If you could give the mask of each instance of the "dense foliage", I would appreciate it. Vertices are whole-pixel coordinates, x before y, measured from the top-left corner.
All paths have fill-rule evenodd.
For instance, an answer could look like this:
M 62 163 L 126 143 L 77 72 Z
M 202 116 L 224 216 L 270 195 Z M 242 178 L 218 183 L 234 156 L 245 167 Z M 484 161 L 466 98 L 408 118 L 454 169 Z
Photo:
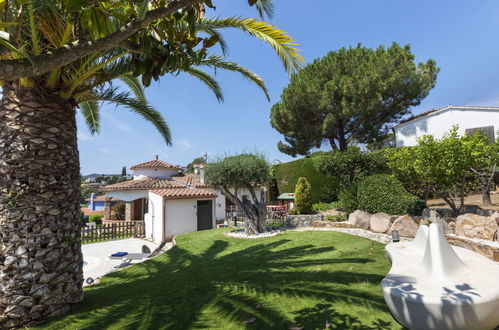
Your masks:
M 371 143 L 384 139 L 388 132 L 389 124 L 396 122 L 409 112 L 410 108 L 420 103 L 434 86 L 439 69 L 433 60 L 416 64 L 409 46 L 402 47 L 394 43 L 389 48 L 381 46 L 373 50 L 359 45 L 354 48 L 345 48 L 329 53 L 324 57 L 316 60 L 292 77 L 290 84 L 283 91 L 279 102 L 271 108 L 271 125 L 283 135 L 285 142 L 279 142 L 278 147 L 280 151 L 293 156 L 308 155 L 313 148 L 320 147 L 324 141 L 329 142 L 333 149 L 343 151 L 352 143 Z
M 341 190 L 352 184 L 361 180 L 369 175 L 377 173 L 385 173 L 388 169 L 382 152 L 377 152 L 367 153 L 363 152 L 357 147 L 352 146 L 342 152 L 338 151 L 332 151 L 326 154 L 319 156 L 313 158 L 314 166 L 320 171 L 328 176 L 338 178 Z
M 295 207 L 300 214 L 310 214 L 312 211 L 312 204 L 311 195 L 312 189 L 309 183 L 306 178 L 300 177 L 295 188 Z
M 491 144 L 483 134 L 466 135 L 459 136 L 457 130 L 459 128 L 455 127 L 441 138 L 437 139 L 430 135 L 426 135 L 420 138 L 417 146 L 408 148 L 399 148 L 387 151 L 385 155 L 394 174 L 403 181 L 413 185 L 418 182 L 429 193 L 437 194 L 450 206 L 454 213 L 458 214 L 463 206 L 466 189 L 470 181 L 469 177 L 478 173 L 488 179 L 484 182 L 489 185 L 483 191 L 484 196 L 489 193 L 488 189 L 493 179 L 490 169 L 499 161 L 499 142 Z M 461 198 L 461 205 L 457 206 L 455 200 L 458 193 Z
M 291 72 L 300 67 L 303 59 L 297 52 L 295 42 L 281 30 L 265 22 L 243 17 L 209 18 L 205 16 L 207 8 L 215 9 L 211 0 L 146 1 L 112 0 L 85 1 L 79 0 L 37 0 L 31 1 L 5 0 L 0 2 L 0 12 L 2 19 L 0 38 L 0 82 L 3 87 L 14 88 L 19 87 L 43 90 L 58 96 L 63 100 L 72 100 L 79 108 L 92 134 L 100 131 L 100 113 L 101 101 L 114 103 L 136 113 L 156 127 L 167 144 L 171 144 L 170 130 L 162 115 L 147 102 L 142 85 L 149 86 L 152 79 L 157 80 L 164 75 L 183 73 L 190 75 L 207 85 L 214 93 L 218 100 L 224 100 L 219 83 L 209 74 L 199 68 L 222 69 L 237 72 L 260 87 L 268 97 L 268 93 L 263 81 L 258 75 L 234 62 L 227 61 L 228 47 L 221 34 L 221 29 L 234 28 L 263 41 L 272 47 L 283 62 L 287 71 Z M 260 16 L 272 14 L 273 8 L 270 0 L 250 1 L 250 5 L 257 8 Z M 111 82 L 119 78 L 128 91 L 121 91 Z M 212 51 L 217 44 L 222 48 L 222 56 Z
M 187 169 L 189 173 L 195 172 L 194 171 L 194 165 L 206 164 L 206 158 L 204 157 L 196 157 L 198 158 L 194 158 L 192 162 L 187 165 Z
M 98 225 L 102 224 L 103 215 L 97 214 L 93 214 L 95 215 L 90 215 L 89 218 L 89 222 L 96 223 Z
M 305 158 L 285 163 L 275 164 L 272 167 L 272 172 L 279 194 L 293 192 L 298 181 L 298 177 L 305 177 L 313 188 L 312 192 L 312 203 L 324 202 L 328 202 L 336 200 L 338 195 L 339 189 L 338 180 L 336 177 L 328 176 L 321 172 L 315 167 L 313 158 Z
M 354 183 L 347 186 L 341 190 L 338 197 L 341 208 L 348 213 L 350 213 L 358 209 L 359 207 L 357 193 L 357 184 Z
M 368 177 L 359 183 L 357 190 L 358 203 L 359 209 L 372 213 L 378 213 L 382 212 L 394 215 L 410 214 L 420 216 L 425 206 L 425 202 L 417 197 L 408 193 L 400 182 L 392 176 L 385 174 L 377 174 Z
M 312 204 L 312 210 L 318 212 L 330 210 L 334 209 L 338 207 L 339 207 L 339 203 L 336 200 L 335 202 L 325 203 L 316 203 Z

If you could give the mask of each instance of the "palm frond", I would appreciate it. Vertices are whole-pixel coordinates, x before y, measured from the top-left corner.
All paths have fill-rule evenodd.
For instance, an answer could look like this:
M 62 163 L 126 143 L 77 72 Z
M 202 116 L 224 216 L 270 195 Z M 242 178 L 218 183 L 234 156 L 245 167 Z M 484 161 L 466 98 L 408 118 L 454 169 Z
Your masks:
M 260 87 L 265 94 L 268 100 L 270 100 L 270 97 L 264 81 L 259 75 L 235 62 L 226 61 L 221 57 L 216 55 L 212 55 L 201 61 L 199 65 L 211 67 L 215 69 L 218 68 L 224 69 L 229 71 L 238 72 L 245 78 L 256 84 L 259 88 Z
M 147 103 L 147 101 L 145 95 L 144 88 L 138 79 L 138 78 L 134 77 L 130 74 L 125 74 L 127 75 L 122 75 L 118 77 L 123 83 L 125 83 L 135 96 L 137 98 L 142 101 L 142 102 Z
M 272 2 L 272 0 L 257 0 L 255 4 L 255 5 L 260 17 L 263 19 L 266 15 L 270 20 L 273 17 L 274 13 L 274 6 Z
M 152 123 L 162 136 L 167 145 L 171 145 L 171 133 L 168 125 L 160 113 L 153 107 L 147 103 L 137 98 L 130 97 L 130 93 L 122 92 L 118 92 L 115 87 L 110 87 L 104 90 L 99 91 L 94 94 L 88 94 L 87 100 L 100 101 L 114 103 L 118 105 L 122 105 L 151 123 Z
M 230 17 L 226 18 L 217 18 L 215 19 L 205 18 L 199 21 L 197 28 L 202 30 L 228 28 L 235 28 L 247 33 L 263 41 L 269 45 L 274 49 L 281 60 L 286 70 L 290 74 L 300 69 L 303 65 L 304 59 L 299 53 L 297 48 L 298 44 L 285 32 L 266 22 L 259 21 L 252 18 Z
M 206 28 L 208 29 L 202 30 L 199 31 L 204 32 L 212 36 L 214 36 L 218 38 L 218 43 L 221 49 L 224 56 L 227 56 L 229 53 L 229 49 L 227 44 L 221 33 L 215 29 L 211 28 Z
M 192 67 L 186 70 L 185 71 L 185 72 L 197 78 L 201 81 L 206 84 L 209 89 L 212 90 L 216 97 L 219 102 L 223 102 L 224 99 L 222 91 L 220 86 L 218 82 L 210 75 L 203 71 Z
M 91 134 L 99 134 L 100 130 L 100 108 L 98 102 L 94 100 L 88 100 L 79 103 L 80 111 Z

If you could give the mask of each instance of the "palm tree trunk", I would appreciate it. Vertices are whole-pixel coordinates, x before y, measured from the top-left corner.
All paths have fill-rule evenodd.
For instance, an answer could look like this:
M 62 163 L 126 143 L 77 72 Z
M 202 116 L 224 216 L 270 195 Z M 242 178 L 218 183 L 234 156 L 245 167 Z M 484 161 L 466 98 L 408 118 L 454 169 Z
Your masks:
M 79 203 L 79 186 L 80 178 L 76 131 L 75 106 L 71 102 L 52 95 L 47 91 L 21 88 L 16 84 L 6 84 L 3 88 L 3 97 L 0 103 L 0 328 L 22 326 L 28 323 L 67 312 L 71 305 L 82 300 L 82 257 L 80 236 L 81 222 Z

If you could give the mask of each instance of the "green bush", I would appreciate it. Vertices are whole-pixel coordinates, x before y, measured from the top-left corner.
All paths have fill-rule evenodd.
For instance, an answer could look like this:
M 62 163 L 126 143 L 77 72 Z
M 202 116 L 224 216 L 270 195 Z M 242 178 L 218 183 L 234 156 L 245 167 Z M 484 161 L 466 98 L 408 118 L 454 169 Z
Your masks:
M 335 215 L 330 215 L 326 217 L 326 220 L 333 222 L 342 222 L 347 220 L 347 218 L 346 214 L 337 214 Z
M 94 222 L 98 225 L 102 224 L 102 221 L 103 215 L 97 214 L 93 215 L 90 215 L 89 218 L 89 222 Z
M 307 179 L 303 177 L 300 177 L 295 188 L 295 207 L 300 214 L 308 214 L 312 213 L 312 201 L 311 197 L 312 191 L 311 187 Z
M 378 151 L 370 153 L 366 153 L 362 151 L 357 147 L 351 146 L 347 150 L 342 152 L 338 151 L 333 151 L 313 158 L 313 162 L 316 169 L 328 176 L 337 178 L 341 189 L 342 190 L 351 184 L 359 182 L 369 175 L 380 173 L 388 173 L 388 168 L 386 164 L 386 160 L 383 153 Z
M 330 203 L 316 203 L 312 204 L 312 210 L 316 212 L 325 211 L 337 208 L 340 205 L 339 202 L 332 202 Z
M 295 208 L 287 210 L 287 214 L 290 215 L 298 215 L 299 213 L 297 209 L 298 208 Z
M 299 177 L 305 177 L 313 188 L 312 193 L 312 203 L 327 202 L 337 200 L 339 189 L 338 178 L 328 176 L 322 173 L 314 167 L 314 162 L 312 158 L 305 158 L 285 163 L 277 164 L 272 166 L 271 172 L 276 181 L 279 194 L 293 192 L 297 183 Z
M 357 190 L 357 185 L 355 184 L 351 184 L 343 189 L 340 193 L 339 196 L 339 203 L 342 209 L 348 213 L 350 213 L 358 209 Z
M 359 209 L 372 213 L 384 212 L 393 215 L 409 214 L 414 215 L 420 215 L 425 206 L 425 202 L 419 198 L 409 193 L 404 187 L 401 182 L 392 176 L 384 174 L 377 174 L 368 177 L 359 184 L 357 188 L 357 199 Z

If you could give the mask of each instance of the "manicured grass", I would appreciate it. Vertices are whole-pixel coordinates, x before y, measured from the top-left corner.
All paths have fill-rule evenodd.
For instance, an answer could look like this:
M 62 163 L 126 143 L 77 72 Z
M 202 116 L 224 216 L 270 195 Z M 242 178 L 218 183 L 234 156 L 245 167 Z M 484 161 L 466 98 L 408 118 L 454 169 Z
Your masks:
M 255 240 L 230 238 L 222 234 L 228 229 L 219 229 L 177 236 L 177 246 L 168 252 L 144 263 L 107 275 L 100 284 L 85 289 L 85 300 L 75 307 L 71 313 L 42 326 L 51 329 L 195 329 L 205 328 L 228 329 L 286 329 L 303 325 L 305 329 L 323 329 L 327 321 L 332 329 L 401 329 L 400 325 L 392 318 L 382 296 L 379 283 L 390 267 L 383 251 L 383 245 L 363 238 L 334 232 L 287 232 L 274 237 Z M 246 325 L 241 322 L 255 317 L 255 321 Z

